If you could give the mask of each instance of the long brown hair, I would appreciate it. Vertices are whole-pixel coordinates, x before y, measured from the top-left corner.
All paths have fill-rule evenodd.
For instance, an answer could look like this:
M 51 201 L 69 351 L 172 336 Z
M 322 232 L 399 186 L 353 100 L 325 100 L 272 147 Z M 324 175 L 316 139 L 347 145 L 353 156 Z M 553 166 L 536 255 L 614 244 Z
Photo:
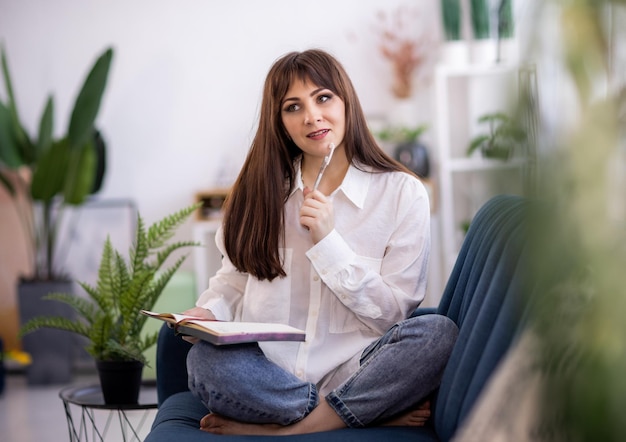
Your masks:
M 281 57 L 272 65 L 265 81 L 258 128 L 247 157 L 225 205 L 224 230 L 226 251 L 231 261 L 239 271 L 251 274 L 261 280 L 272 280 L 279 276 L 285 276 L 279 249 L 284 242 L 284 205 L 293 186 L 295 177 L 294 161 L 302 152 L 290 139 L 282 123 L 281 103 L 294 80 L 308 80 L 317 86 L 329 89 L 344 101 L 346 112 L 346 131 L 343 144 L 348 161 L 357 167 L 370 166 L 377 171 L 410 171 L 384 153 L 377 144 L 370 131 L 353 85 L 343 67 L 333 56 L 322 50 L 313 49 L 302 52 L 291 52 Z

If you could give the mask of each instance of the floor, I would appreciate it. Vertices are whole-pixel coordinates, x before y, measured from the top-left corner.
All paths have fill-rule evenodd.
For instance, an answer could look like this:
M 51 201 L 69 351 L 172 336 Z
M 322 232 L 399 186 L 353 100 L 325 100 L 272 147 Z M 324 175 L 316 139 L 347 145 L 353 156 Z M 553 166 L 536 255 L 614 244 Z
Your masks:
M 8 373 L 4 391 L 0 398 L 0 439 L 4 441 L 17 442 L 35 442 L 44 441 L 57 442 L 71 440 L 65 410 L 58 392 L 69 385 L 35 386 L 28 385 L 24 375 L 20 373 Z M 106 410 L 95 410 L 93 416 L 102 437 L 93 432 L 91 423 L 87 417 L 79 440 L 84 441 L 103 440 L 108 442 L 144 440 L 155 415 L 155 410 L 137 410 L 126 412 L 132 427 L 142 427 L 137 430 L 138 439 L 126 428 L 126 436 L 124 436 L 119 416 Z M 88 373 L 76 376 L 71 385 L 90 385 L 98 382 L 97 375 Z M 153 387 L 146 387 L 142 390 L 140 402 L 156 402 L 156 393 Z M 79 406 L 71 406 L 72 419 L 77 432 L 80 432 L 81 411 Z

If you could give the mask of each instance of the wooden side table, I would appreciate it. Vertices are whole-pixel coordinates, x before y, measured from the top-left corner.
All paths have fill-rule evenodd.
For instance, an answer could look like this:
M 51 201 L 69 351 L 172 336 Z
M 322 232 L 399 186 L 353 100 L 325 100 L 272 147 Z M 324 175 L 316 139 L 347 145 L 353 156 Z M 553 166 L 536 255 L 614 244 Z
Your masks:
M 119 423 L 119 430 L 123 441 L 141 441 L 140 434 L 151 411 L 157 408 L 156 387 L 142 386 L 138 404 L 105 404 L 101 390 L 100 385 L 88 385 L 86 386 L 72 386 L 62 389 L 59 394 L 63 402 L 67 420 L 70 442 L 91 441 L 104 441 L 106 436 L 113 430 L 115 420 Z M 104 410 L 105 422 L 103 423 L 96 418 L 96 410 Z M 135 412 L 140 415 L 139 422 L 134 423 L 130 418 L 130 414 Z M 74 416 L 72 408 L 76 412 Z

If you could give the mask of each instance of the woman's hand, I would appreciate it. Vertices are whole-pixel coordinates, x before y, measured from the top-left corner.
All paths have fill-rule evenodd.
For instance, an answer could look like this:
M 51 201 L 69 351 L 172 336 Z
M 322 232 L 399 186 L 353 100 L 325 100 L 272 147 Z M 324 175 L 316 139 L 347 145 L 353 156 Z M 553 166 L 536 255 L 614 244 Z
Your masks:
M 182 312 L 182 314 L 190 316 L 194 316 L 198 318 L 209 320 L 216 320 L 216 317 L 214 315 L 210 310 L 199 307 L 194 307 L 192 308 Z
M 309 230 L 314 244 L 318 243 L 334 229 L 334 215 L 333 206 L 331 202 L 323 193 L 318 190 L 312 192 L 308 187 L 304 189 L 304 201 L 300 211 L 300 223 Z
M 209 310 L 199 307 L 193 307 L 193 308 L 183 311 L 182 314 L 192 316 L 203 319 L 210 320 L 214 320 L 216 319 L 213 313 Z M 193 344 L 197 343 L 199 340 L 198 338 L 190 336 L 182 336 L 182 339 Z

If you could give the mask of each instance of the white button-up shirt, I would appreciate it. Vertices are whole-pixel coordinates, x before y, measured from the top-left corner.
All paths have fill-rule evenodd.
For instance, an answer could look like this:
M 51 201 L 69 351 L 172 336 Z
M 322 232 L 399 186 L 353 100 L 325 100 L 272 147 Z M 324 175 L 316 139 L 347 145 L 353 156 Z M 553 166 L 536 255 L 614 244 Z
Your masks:
M 211 310 L 219 320 L 285 323 L 306 330 L 306 342 L 261 342 L 260 346 L 268 358 L 303 380 L 317 384 L 322 395 L 336 387 L 358 369 L 360 356 L 364 348 L 383 334 L 395 323 L 407 317 L 423 300 L 426 288 L 428 260 L 430 249 L 430 210 L 427 192 L 422 183 L 411 175 L 400 172 L 371 173 L 362 171 L 351 165 L 341 185 L 330 197 L 334 207 L 335 229 L 314 246 L 307 230 L 299 223 L 299 211 L 304 199 L 300 169 L 298 164 L 295 187 L 285 205 L 285 247 L 281 249 L 286 277 L 264 282 L 238 271 L 226 256 L 221 228 L 216 236 L 216 244 L 224 256 L 221 269 L 210 280 L 208 289 L 201 294 L 196 305 Z

